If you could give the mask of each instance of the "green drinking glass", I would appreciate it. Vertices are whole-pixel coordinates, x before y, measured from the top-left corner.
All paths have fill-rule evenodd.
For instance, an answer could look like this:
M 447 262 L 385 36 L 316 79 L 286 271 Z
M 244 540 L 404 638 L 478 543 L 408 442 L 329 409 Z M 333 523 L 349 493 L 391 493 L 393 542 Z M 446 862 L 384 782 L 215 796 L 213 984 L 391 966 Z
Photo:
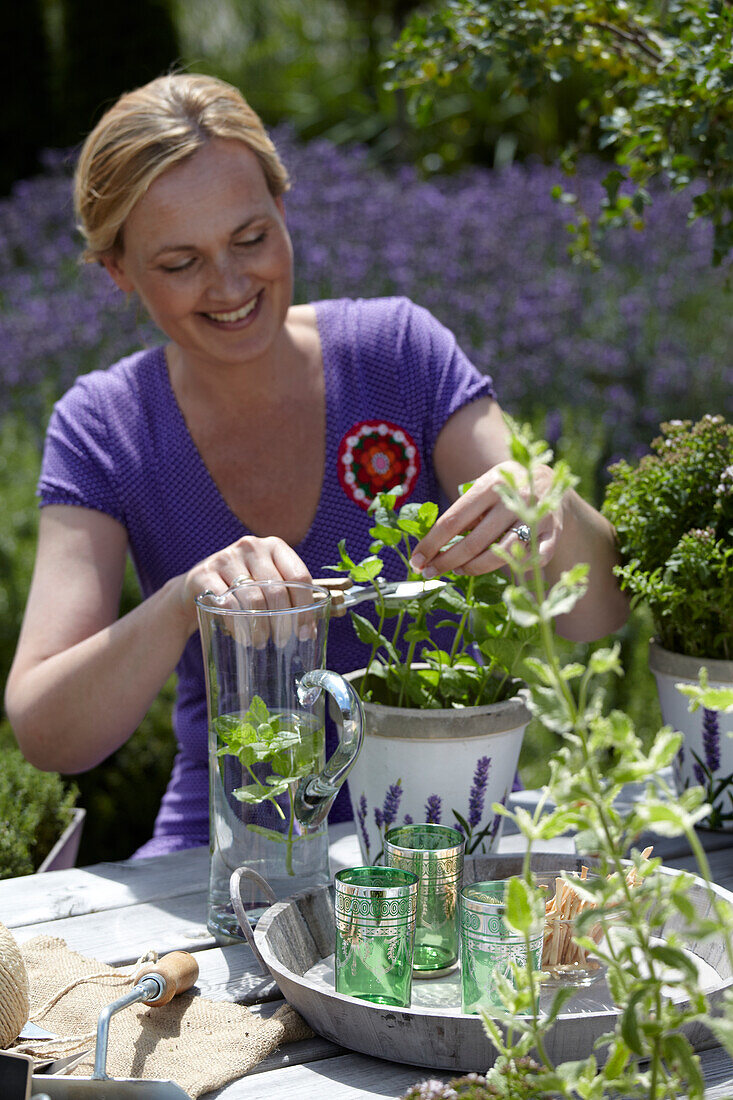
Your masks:
M 335 874 L 335 987 L 337 992 L 364 999 L 375 1003 L 400 1007 L 409 1007 L 411 994 L 412 964 L 418 891 L 418 877 L 413 873 L 392 867 L 369 867 L 343 869 Z
M 459 892 L 462 880 L 465 839 L 458 830 L 438 824 L 416 823 L 393 828 L 385 835 L 384 852 L 386 865 L 413 872 L 418 876 L 420 884 L 417 911 L 413 965 L 415 976 L 436 977 L 453 967 L 457 961 L 459 948 Z
M 539 972 L 542 958 L 544 923 L 541 919 L 532 927 L 529 940 L 529 954 L 524 936 L 514 931 L 505 921 L 505 901 L 510 880 L 476 882 L 461 889 L 461 964 L 462 1012 L 469 1014 L 477 1014 L 479 1009 L 502 1005 L 497 986 L 497 976 L 501 976 L 514 985 L 512 962 L 521 968 L 531 967 Z

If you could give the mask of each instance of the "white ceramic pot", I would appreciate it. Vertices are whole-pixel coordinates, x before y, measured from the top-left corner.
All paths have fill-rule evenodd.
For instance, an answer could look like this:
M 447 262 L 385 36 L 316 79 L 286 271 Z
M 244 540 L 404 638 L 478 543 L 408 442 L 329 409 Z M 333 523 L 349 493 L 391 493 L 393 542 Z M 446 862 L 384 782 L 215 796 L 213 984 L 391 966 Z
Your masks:
M 384 833 L 392 825 L 429 821 L 457 827 L 460 823 L 458 813 L 468 825 L 467 852 L 487 853 L 496 849 L 503 819 L 491 809 L 494 802 L 506 802 L 513 785 L 524 732 L 531 716 L 525 702 L 527 692 L 523 688 L 517 696 L 500 703 L 477 707 L 431 710 L 364 704 L 365 728 L 361 752 L 349 775 L 349 791 L 364 863 L 380 862 Z M 348 675 L 346 679 L 357 680 L 365 673 L 363 669 Z
M 707 827 L 729 831 L 733 829 L 733 721 L 733 715 L 707 711 L 701 707 L 691 714 L 689 710 L 689 699 L 675 688 L 678 683 L 697 684 L 700 667 L 706 666 L 710 687 L 733 688 L 733 662 L 690 657 L 666 650 L 652 640 L 650 644 L 649 663 L 657 683 L 663 722 L 686 736 L 674 769 L 679 790 L 691 785 L 703 785 L 713 806 L 713 813 L 703 824 Z
M 36 873 L 69 869 L 75 866 L 85 819 L 86 809 L 77 807 L 72 810 L 71 821 L 59 838 L 54 846 L 37 869 Z

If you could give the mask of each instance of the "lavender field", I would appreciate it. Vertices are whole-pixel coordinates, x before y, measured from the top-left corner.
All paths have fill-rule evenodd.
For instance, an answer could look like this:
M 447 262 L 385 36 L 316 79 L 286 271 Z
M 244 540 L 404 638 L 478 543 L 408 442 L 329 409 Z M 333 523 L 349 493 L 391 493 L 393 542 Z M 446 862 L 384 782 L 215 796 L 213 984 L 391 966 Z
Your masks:
M 569 212 L 549 196 L 560 172 L 541 165 L 515 166 L 499 173 L 474 168 L 424 183 L 410 167 L 390 176 L 369 165 L 366 150 L 338 148 L 323 141 L 298 146 L 285 132 L 274 134 L 294 181 L 285 202 L 295 249 L 298 301 L 333 296 L 407 295 L 429 308 L 455 332 L 464 350 L 481 369 L 494 374 L 503 406 L 516 416 L 532 416 L 555 442 L 564 428 L 596 439 L 602 460 L 644 449 L 662 419 L 731 411 L 733 313 L 723 271 L 711 269 L 708 227 L 685 228 L 686 199 L 663 194 L 654 199 L 645 231 L 621 230 L 603 245 L 603 265 L 598 272 L 572 264 L 567 255 Z M 68 387 L 78 373 L 109 364 L 122 354 L 159 338 L 134 303 L 128 303 L 99 267 L 78 266 L 79 243 L 73 225 L 66 155 L 49 152 L 45 175 L 18 184 L 12 197 L 0 206 L 0 414 L 18 405 L 42 429 L 49 400 Z M 581 186 L 589 205 L 600 201 L 602 168 L 585 165 Z

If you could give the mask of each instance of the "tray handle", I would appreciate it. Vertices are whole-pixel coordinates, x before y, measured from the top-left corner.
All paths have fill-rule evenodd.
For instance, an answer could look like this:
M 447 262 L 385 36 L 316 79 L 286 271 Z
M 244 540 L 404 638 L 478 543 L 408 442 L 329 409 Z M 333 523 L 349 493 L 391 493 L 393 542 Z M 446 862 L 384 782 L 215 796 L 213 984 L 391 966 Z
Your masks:
M 230 878 L 230 895 L 233 908 L 239 923 L 240 928 L 260 966 L 263 975 L 270 978 L 271 974 L 255 942 L 253 931 L 248 918 L 241 899 L 241 882 L 243 878 L 251 880 L 261 889 L 268 901 L 274 904 L 278 900 L 269 883 L 258 872 L 248 867 L 240 867 L 233 872 Z

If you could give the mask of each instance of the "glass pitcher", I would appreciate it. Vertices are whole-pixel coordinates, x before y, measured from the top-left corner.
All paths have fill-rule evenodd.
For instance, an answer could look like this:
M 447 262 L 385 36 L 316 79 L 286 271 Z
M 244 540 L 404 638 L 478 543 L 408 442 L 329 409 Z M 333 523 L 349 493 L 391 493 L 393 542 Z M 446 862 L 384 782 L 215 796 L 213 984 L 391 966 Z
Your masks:
M 330 881 L 326 816 L 361 747 L 363 724 L 362 706 L 352 687 L 339 675 L 324 669 L 330 597 L 327 590 L 316 585 L 245 581 L 237 582 L 219 597 L 205 592 L 196 598 L 205 669 L 209 730 L 210 836 L 210 877 L 207 926 L 216 937 L 243 938 L 230 899 L 230 877 L 237 868 L 246 867 L 257 874 L 243 881 L 243 905 L 252 926 L 270 903 L 256 881 L 259 875 L 278 899 Z M 333 697 L 339 717 L 338 746 L 326 764 L 324 691 Z

